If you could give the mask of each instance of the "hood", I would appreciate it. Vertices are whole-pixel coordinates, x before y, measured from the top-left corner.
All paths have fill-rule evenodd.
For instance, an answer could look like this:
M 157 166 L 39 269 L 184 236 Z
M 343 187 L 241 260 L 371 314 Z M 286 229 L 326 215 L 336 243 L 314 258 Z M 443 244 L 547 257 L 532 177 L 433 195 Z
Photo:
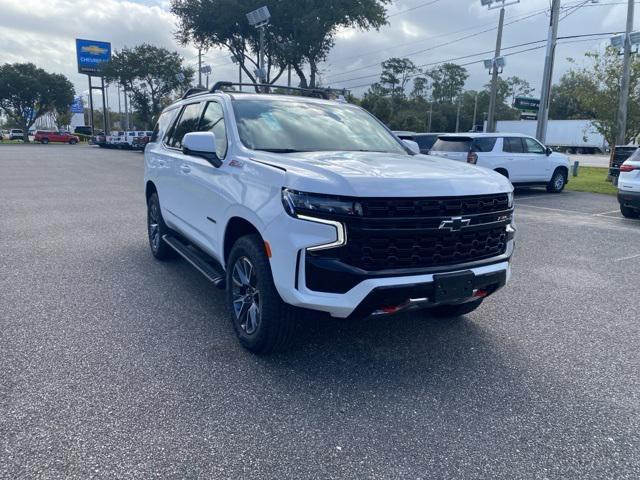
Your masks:
M 409 155 L 375 152 L 302 152 L 287 154 L 268 154 L 260 157 L 259 161 L 277 166 L 286 170 L 287 183 L 286 187 L 307 192 L 364 197 L 408 197 L 478 195 L 512 191 L 513 187 L 507 178 L 491 170 L 461 162 L 425 155 Z

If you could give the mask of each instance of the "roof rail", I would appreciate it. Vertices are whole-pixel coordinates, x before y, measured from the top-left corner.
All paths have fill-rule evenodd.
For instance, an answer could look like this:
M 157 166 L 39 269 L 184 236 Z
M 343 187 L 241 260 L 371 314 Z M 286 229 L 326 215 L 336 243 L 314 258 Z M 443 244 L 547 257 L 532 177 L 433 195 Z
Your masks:
M 238 86 L 239 87 L 250 87 L 255 88 L 256 92 L 261 93 L 272 93 L 272 90 L 284 90 L 288 92 L 299 92 L 307 94 L 307 95 L 326 99 L 332 99 L 332 95 L 347 95 L 347 89 L 317 88 L 309 88 L 293 87 L 282 85 L 255 83 L 242 83 L 226 81 L 220 81 L 215 83 L 209 92 L 212 93 L 226 88 Z
M 195 95 L 198 94 L 206 93 L 207 91 L 206 89 L 197 87 L 193 87 L 195 88 L 190 88 L 186 91 L 182 97 L 182 99 L 186 99 L 187 98 Z

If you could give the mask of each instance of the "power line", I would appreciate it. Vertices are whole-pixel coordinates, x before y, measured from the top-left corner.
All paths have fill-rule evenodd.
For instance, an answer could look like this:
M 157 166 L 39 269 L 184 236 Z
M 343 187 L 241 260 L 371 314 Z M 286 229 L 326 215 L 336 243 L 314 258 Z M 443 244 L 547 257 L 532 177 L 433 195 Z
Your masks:
M 615 35 L 620 32 L 603 32 L 599 33 L 595 33 L 558 37 L 558 40 L 571 39 L 575 39 L 569 41 L 558 43 L 559 45 L 576 43 L 592 41 L 597 39 L 584 37 L 599 37 Z M 446 63 L 451 63 L 456 61 L 488 54 L 492 53 L 493 49 L 476 53 L 419 65 L 419 67 L 425 67 L 438 65 Z M 516 48 L 543 43 L 547 39 L 527 42 L 515 45 L 504 47 L 503 50 L 510 50 Z M 535 50 L 545 47 L 545 45 L 538 45 L 533 47 L 505 54 L 502 56 L 510 56 Z M 379 76 L 379 73 L 368 75 L 335 82 L 336 83 L 341 83 Z M 466 66 L 483 63 L 485 59 L 459 64 L 457 66 Z M 365 84 L 343 87 L 349 89 L 358 88 L 371 85 L 371 82 Z M 407 78 L 413 78 L 422 75 L 422 73 L 416 73 L 408 76 Z
M 417 9 L 431 5 L 437 3 L 442 0 L 432 0 L 404 10 L 403 10 L 387 16 L 387 18 L 389 18 L 403 14 Z

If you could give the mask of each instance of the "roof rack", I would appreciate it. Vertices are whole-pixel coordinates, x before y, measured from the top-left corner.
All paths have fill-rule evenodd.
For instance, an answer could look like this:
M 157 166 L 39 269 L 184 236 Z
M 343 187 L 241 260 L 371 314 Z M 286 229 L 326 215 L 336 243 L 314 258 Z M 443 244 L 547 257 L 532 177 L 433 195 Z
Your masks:
M 272 90 L 284 90 L 288 92 L 299 92 L 314 97 L 326 99 L 331 99 L 338 95 L 347 95 L 347 89 L 317 88 L 309 88 L 293 87 L 282 85 L 255 83 L 242 83 L 226 81 L 220 81 L 215 83 L 209 91 L 211 93 L 218 91 L 222 91 L 223 88 L 238 87 L 254 87 L 257 93 L 278 93 Z
M 196 87 L 192 88 L 190 88 L 186 91 L 182 97 L 182 99 L 185 99 L 192 96 L 199 94 L 206 93 L 207 89 Z

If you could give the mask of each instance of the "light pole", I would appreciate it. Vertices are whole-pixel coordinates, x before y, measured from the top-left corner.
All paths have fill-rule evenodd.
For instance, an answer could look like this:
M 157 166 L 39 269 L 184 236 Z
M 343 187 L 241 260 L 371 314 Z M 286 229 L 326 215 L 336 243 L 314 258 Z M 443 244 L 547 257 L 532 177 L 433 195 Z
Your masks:
M 551 12 L 546 51 L 540 102 L 537 127 L 536 132 L 536 137 L 541 143 L 545 144 L 550 102 L 550 95 L 556 44 L 560 10 L 560 0 L 552 0 Z
M 619 49 L 623 48 L 623 69 L 620 84 L 619 104 L 616 119 L 616 145 L 622 145 L 626 144 L 626 132 L 628 109 L 628 103 L 630 76 L 630 63 L 632 51 L 632 46 L 640 44 L 640 32 L 632 32 L 634 17 L 634 0 L 628 0 L 626 28 L 625 34 L 616 36 L 611 38 L 611 42 L 612 46 Z
M 500 56 L 505 12 L 505 7 L 519 2 L 519 0 L 514 0 L 510 1 L 504 0 L 481 0 L 481 5 L 486 6 L 490 9 L 500 8 L 500 12 L 495 51 L 493 59 L 491 59 L 491 76 L 492 74 L 489 108 L 487 123 L 487 132 L 495 132 L 495 116 L 498 82 L 499 68 L 504 67 L 504 58 Z M 487 60 L 485 60 L 485 66 L 487 66 Z
M 212 72 L 212 69 L 210 65 L 204 65 L 200 67 L 200 73 L 205 74 L 206 78 L 206 89 L 210 88 L 209 87 L 209 77 Z
M 263 6 L 246 14 L 246 17 L 250 25 L 259 30 L 259 57 L 258 68 L 256 74 L 262 84 L 266 83 L 266 72 L 264 66 L 264 41 L 265 29 L 268 24 L 271 15 L 267 7 Z

